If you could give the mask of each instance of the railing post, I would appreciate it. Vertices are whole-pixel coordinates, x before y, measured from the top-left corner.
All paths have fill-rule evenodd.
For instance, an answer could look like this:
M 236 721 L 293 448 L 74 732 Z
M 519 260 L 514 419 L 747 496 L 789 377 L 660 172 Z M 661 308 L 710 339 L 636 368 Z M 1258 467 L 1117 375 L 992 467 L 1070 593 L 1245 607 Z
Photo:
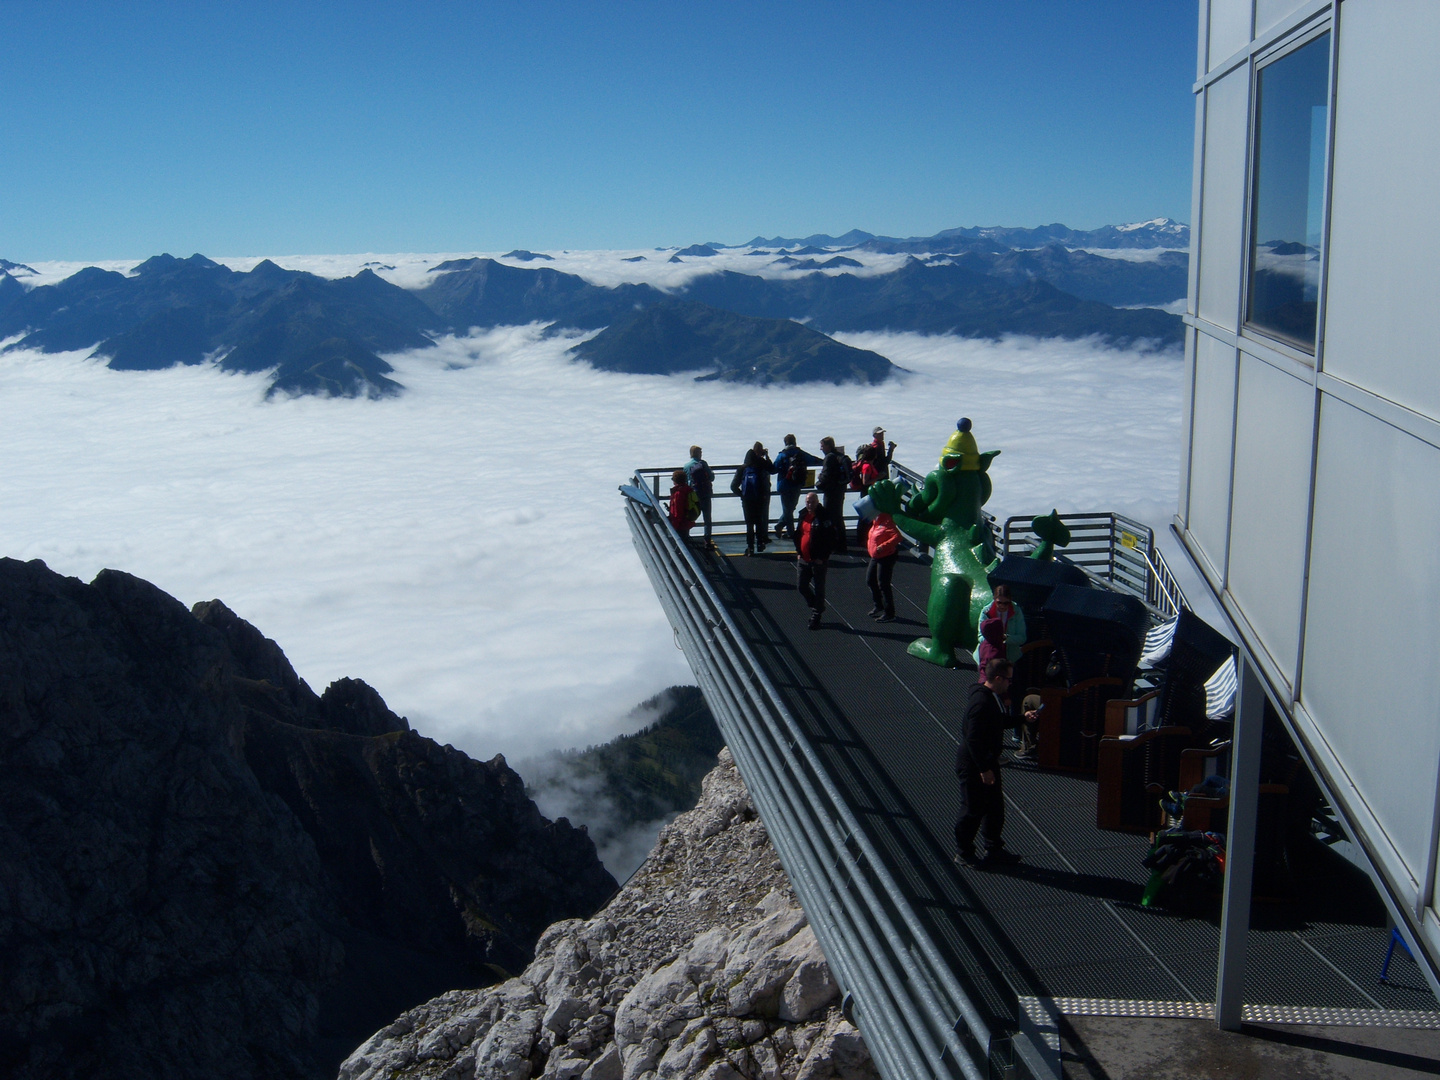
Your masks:
M 1237 1031 L 1241 1028 L 1254 864 L 1260 764 L 1264 722 L 1265 693 L 1257 671 L 1243 647 L 1237 659 L 1238 686 L 1233 731 L 1230 799 L 1217 978 L 1216 1020 L 1223 1030 Z

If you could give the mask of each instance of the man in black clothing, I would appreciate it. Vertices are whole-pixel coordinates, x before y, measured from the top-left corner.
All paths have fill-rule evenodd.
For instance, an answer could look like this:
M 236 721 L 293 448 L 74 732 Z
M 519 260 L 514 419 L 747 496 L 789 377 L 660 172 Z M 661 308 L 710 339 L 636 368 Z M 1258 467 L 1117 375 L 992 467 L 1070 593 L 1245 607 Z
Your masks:
M 847 548 L 844 521 L 844 501 L 849 482 L 849 469 L 844 456 L 837 451 L 833 438 L 828 436 L 820 439 L 820 447 L 824 455 L 822 467 L 816 481 L 816 490 L 823 495 L 825 513 L 833 523 L 836 537 L 835 554 L 846 554 Z
M 987 662 L 984 680 L 971 687 L 956 756 L 956 774 L 960 784 L 960 811 L 955 827 L 956 863 L 973 866 L 983 863 L 991 865 L 1019 862 L 1019 857 L 1005 849 L 1002 834 L 1004 819 L 1004 800 L 999 764 L 1005 728 L 1014 724 L 1003 699 L 1009 688 L 1012 666 L 1008 660 L 998 657 Z M 983 861 L 975 852 L 976 833 L 983 835 L 985 849 Z
M 825 604 L 825 589 L 829 558 L 835 543 L 834 525 L 821 509 L 818 496 L 812 492 L 807 495 L 805 508 L 801 511 L 796 527 L 797 589 L 811 610 L 808 629 L 819 630 Z

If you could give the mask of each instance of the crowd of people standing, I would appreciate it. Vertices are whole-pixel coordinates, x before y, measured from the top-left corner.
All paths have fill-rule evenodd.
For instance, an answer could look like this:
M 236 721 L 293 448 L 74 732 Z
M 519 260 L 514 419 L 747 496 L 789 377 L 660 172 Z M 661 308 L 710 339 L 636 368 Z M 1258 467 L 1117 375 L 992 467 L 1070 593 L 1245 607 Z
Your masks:
M 843 514 L 847 492 L 859 492 L 862 497 L 874 483 L 890 476 L 896 444 L 886 440 L 885 428 L 876 426 L 870 442 L 861 446 L 852 460 L 830 435 L 820 439 L 818 456 L 800 447 L 794 434 L 785 435 L 782 449 L 773 459 L 761 440 L 753 444 L 732 477 L 731 493 L 739 497 L 745 526 L 745 556 L 762 554 L 774 537 L 794 542 L 797 560 L 797 587 L 811 609 L 810 628 L 818 630 L 825 606 L 825 586 L 830 556 L 848 554 L 850 545 Z M 668 513 L 674 527 L 686 538 L 697 524 L 703 525 L 701 544 L 716 551 L 713 534 L 714 471 L 704 459 L 702 446 L 691 446 L 687 465 L 673 471 Z M 892 580 L 902 535 L 887 513 L 859 519 L 854 543 L 870 557 L 866 580 L 874 601 L 870 616 L 885 623 L 896 619 Z M 771 527 L 770 518 L 772 479 L 780 500 L 780 516 Z M 812 487 L 799 511 L 800 496 Z
M 796 588 L 810 610 L 808 629 L 819 630 L 825 608 L 829 560 L 850 550 L 843 514 L 846 492 L 866 493 L 872 484 L 890 477 L 896 443 L 886 441 L 884 428 L 877 427 L 851 460 L 829 435 L 819 440 L 819 456 L 799 448 L 795 434 L 786 434 L 783 449 L 772 459 L 762 442 L 756 441 L 733 476 L 731 491 L 740 498 L 746 530 L 745 556 L 762 554 L 773 537 L 769 516 L 772 477 L 780 498 L 780 515 L 772 527 L 774 537 L 793 541 L 796 558 Z M 955 834 L 957 866 L 996 866 L 1018 861 L 1003 844 L 1004 802 L 999 765 L 1005 729 L 1020 728 L 1018 760 L 1034 762 L 1040 698 L 1027 693 L 1019 709 L 1012 708 L 1009 679 L 1026 638 L 1024 615 L 1004 584 L 998 584 L 992 602 L 981 615 L 976 659 L 980 678 L 970 690 L 962 721 L 954 768 L 961 792 Z M 890 514 L 858 515 L 855 542 L 870 557 L 865 578 L 873 600 L 870 617 L 884 623 L 897 619 L 892 580 L 903 536 Z M 715 474 L 695 445 L 686 466 L 673 472 L 669 509 L 670 522 L 685 536 L 703 519 L 703 545 L 713 551 L 712 503 Z

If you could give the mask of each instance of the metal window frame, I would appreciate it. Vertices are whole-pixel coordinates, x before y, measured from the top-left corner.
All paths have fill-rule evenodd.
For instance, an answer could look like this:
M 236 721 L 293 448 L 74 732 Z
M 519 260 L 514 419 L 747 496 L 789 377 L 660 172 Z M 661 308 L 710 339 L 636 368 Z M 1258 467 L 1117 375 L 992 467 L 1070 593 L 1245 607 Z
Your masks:
M 1275 349 L 1309 366 L 1319 367 L 1323 337 L 1323 316 L 1328 263 L 1330 190 L 1332 166 L 1335 101 L 1336 36 L 1329 12 L 1320 12 L 1299 29 L 1287 29 L 1266 45 L 1257 47 L 1249 53 L 1250 70 L 1249 113 L 1247 129 L 1245 220 L 1240 303 L 1236 324 L 1242 337 L 1256 337 Z M 1249 318 L 1254 269 L 1256 221 L 1258 211 L 1260 78 L 1265 69 L 1287 58 L 1327 34 L 1331 35 L 1327 45 L 1327 72 L 1324 168 L 1321 196 L 1321 230 L 1318 273 L 1319 279 L 1314 340 L 1311 348 L 1250 323 Z

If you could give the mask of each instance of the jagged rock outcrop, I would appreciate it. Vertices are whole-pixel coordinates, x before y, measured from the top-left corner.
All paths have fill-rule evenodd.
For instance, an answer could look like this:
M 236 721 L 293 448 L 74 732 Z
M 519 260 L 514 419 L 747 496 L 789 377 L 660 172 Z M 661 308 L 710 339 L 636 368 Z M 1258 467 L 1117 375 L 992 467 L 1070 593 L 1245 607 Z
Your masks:
M 665 827 L 648 861 L 606 907 L 591 919 L 557 922 L 540 937 L 534 962 L 520 975 L 488 990 L 449 992 L 410 1011 L 379 1031 L 342 1065 L 339 1080 L 762 1080 L 873 1080 L 878 1076 L 858 1032 L 840 1016 L 837 987 L 727 750 L 721 752 L 719 765 L 706 777 L 699 805 Z
M 0 559 L 0 1075 L 24 1080 L 55 1077 L 309 1078 L 332 1075 L 340 1060 L 386 1019 L 447 989 L 493 983 L 529 963 L 536 939 L 552 921 L 593 912 L 616 888 L 584 830 L 543 819 L 502 757 L 483 764 L 416 734 L 363 681 L 342 679 L 318 697 L 296 674 L 278 647 L 216 600 L 189 610 L 150 583 L 107 569 L 90 585 L 52 573 L 43 563 Z

